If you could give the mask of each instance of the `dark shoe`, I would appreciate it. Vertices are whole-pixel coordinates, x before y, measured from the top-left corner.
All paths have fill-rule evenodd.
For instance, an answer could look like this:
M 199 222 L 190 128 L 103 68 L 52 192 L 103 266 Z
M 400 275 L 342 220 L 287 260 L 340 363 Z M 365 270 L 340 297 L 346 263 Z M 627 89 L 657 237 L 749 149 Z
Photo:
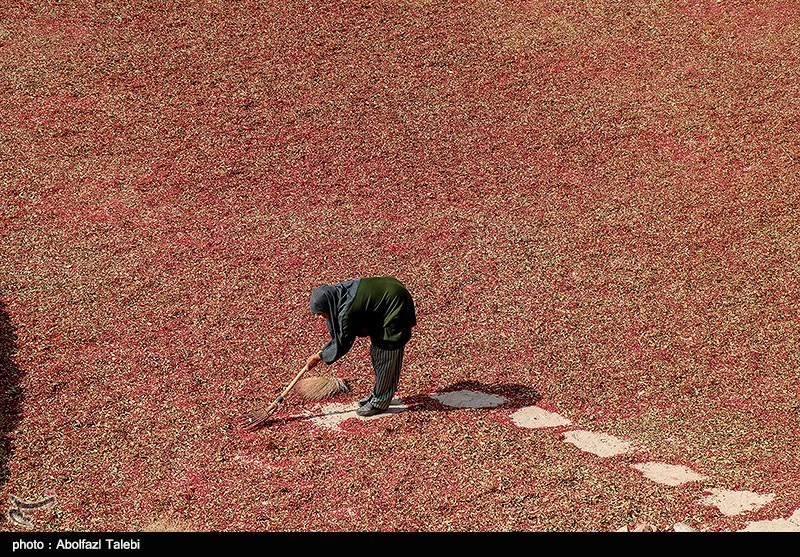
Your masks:
M 370 402 L 372 398 L 372 394 L 370 394 L 363 398 L 358 401 L 358 406 L 361 407 Z
M 386 411 L 386 409 L 381 409 L 374 406 L 369 402 L 361 406 L 356 412 L 358 416 L 367 417 L 375 415 L 380 414 Z

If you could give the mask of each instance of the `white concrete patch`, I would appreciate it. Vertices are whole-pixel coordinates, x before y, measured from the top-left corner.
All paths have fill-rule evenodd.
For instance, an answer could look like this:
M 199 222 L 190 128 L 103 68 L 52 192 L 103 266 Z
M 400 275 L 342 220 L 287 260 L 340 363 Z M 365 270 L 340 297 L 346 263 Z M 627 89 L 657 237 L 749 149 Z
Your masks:
M 800 524 L 786 519 L 777 519 L 773 520 L 767 520 L 748 523 L 748 526 L 741 530 L 743 532 L 800 532 Z
M 368 417 L 362 417 L 355 414 L 358 407 L 357 403 L 341 404 L 343 403 L 332 403 L 323 405 L 318 413 L 308 413 L 311 417 L 312 422 L 321 427 L 336 430 L 341 430 L 340 424 L 349 419 L 356 418 L 363 421 L 378 419 L 402 412 L 408 409 L 408 406 L 403 403 L 402 399 L 393 399 L 387 411 L 383 413 Z
M 572 430 L 564 433 L 564 441 L 573 444 L 583 451 L 592 453 L 598 456 L 605 457 L 609 457 L 628 452 L 633 448 L 630 443 L 610 435 L 581 430 Z
M 800 509 L 798 509 L 787 519 L 780 519 L 751 522 L 741 531 L 748 532 L 800 532 Z
M 462 408 L 487 408 L 499 406 L 506 402 L 507 399 L 501 396 L 489 394 L 477 391 L 462 390 L 444 393 L 433 393 L 428 395 L 447 406 Z
M 655 482 L 666 485 L 676 486 L 691 482 L 707 479 L 707 477 L 697 473 L 686 467 L 682 466 L 658 462 L 646 462 L 648 463 L 635 464 L 631 466 L 643 473 L 646 477 Z
M 330 403 L 322 406 L 319 414 L 312 414 L 311 421 L 317 425 L 329 429 L 340 430 L 340 424 L 348 419 L 357 417 L 355 410 L 359 407 L 354 403 L 345 404 L 339 403 Z
M 760 494 L 749 491 L 736 491 L 720 489 L 711 489 L 706 491 L 709 495 L 699 500 L 698 504 L 717 507 L 724 516 L 734 516 L 744 512 L 758 509 L 773 501 L 776 495 L 772 494 Z
M 511 417 L 515 424 L 521 427 L 537 429 L 540 428 L 557 427 L 571 424 L 572 422 L 558 414 L 546 410 L 536 406 L 531 406 L 522 408 L 512 414 Z

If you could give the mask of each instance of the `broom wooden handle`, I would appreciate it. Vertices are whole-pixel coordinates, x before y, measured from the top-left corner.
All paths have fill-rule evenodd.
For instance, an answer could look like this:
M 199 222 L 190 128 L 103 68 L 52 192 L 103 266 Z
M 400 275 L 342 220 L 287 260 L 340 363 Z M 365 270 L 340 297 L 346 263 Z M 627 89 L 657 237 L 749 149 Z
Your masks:
M 298 373 L 279 396 L 266 408 L 262 411 L 254 414 L 247 414 L 240 419 L 240 426 L 246 429 L 254 429 L 263 424 L 283 401 L 285 397 L 300 379 L 309 369 L 306 364 Z
M 285 389 L 278 398 L 275 402 L 282 402 L 284 398 L 288 393 L 300 379 L 308 370 L 308 366 L 307 365 L 302 368 Z

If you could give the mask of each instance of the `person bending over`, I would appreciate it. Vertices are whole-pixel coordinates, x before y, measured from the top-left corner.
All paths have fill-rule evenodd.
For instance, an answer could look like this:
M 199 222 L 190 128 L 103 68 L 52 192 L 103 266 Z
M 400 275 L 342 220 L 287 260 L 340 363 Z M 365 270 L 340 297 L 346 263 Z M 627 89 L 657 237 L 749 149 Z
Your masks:
M 359 400 L 357 414 L 364 417 L 376 415 L 386 411 L 398 387 L 405 345 L 411 340 L 412 329 L 417 323 L 413 298 L 402 282 L 391 276 L 358 277 L 334 284 L 320 285 L 313 290 L 310 299 L 311 314 L 324 318 L 331 338 L 320 351 L 308 357 L 306 367 L 311 370 L 321 362 L 331 365 L 347 353 L 357 337 L 369 337 L 371 361 L 374 372 L 374 384 L 371 393 Z

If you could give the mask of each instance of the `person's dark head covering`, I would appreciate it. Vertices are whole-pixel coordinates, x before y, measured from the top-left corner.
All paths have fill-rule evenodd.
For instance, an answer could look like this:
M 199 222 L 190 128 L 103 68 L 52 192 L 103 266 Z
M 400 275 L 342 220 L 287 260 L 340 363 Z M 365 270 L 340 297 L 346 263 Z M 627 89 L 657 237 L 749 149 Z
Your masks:
M 334 321 L 338 314 L 338 309 L 341 305 L 342 297 L 335 286 L 329 285 L 321 285 L 314 289 L 311 295 L 310 302 L 310 309 L 312 314 L 317 315 L 323 313 L 327 313 Z

